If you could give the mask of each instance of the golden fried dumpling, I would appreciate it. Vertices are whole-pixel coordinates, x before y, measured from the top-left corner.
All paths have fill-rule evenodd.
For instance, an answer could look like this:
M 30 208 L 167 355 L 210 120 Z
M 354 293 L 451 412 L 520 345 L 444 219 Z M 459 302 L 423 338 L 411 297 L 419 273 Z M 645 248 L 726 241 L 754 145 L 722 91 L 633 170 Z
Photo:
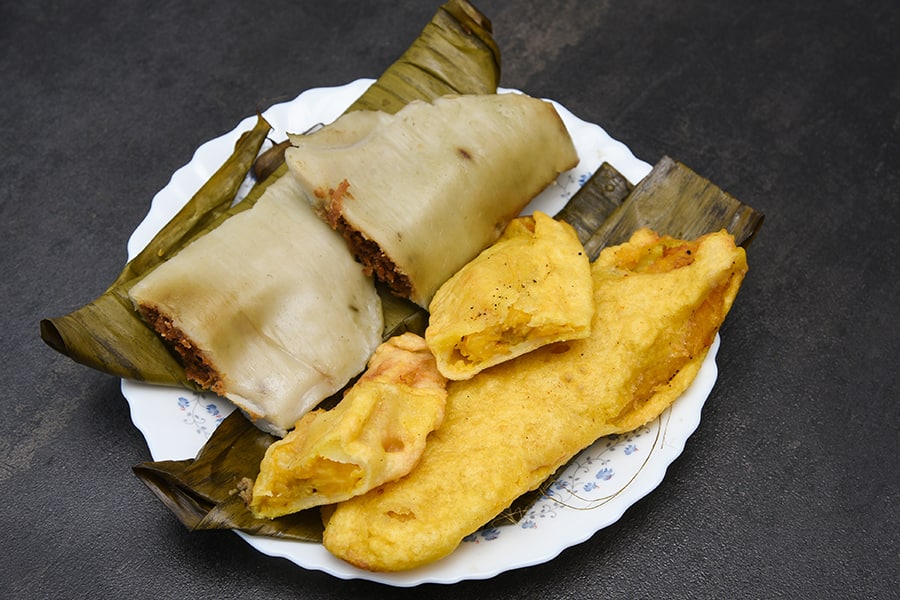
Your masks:
M 418 461 L 425 447 L 426 437 L 442 422 L 446 397 L 445 380 L 438 371 L 423 338 L 411 332 L 390 339 L 378 347 L 370 361 L 367 370 L 334 409 L 313 411 L 304 416 L 284 439 L 274 442 L 267 450 L 254 486 L 249 507 L 256 516 L 273 518 L 315 506 L 337 502 L 365 492 L 387 481 L 396 479 L 408 473 Z
M 439 370 L 449 379 L 468 379 L 482 370 L 550 343 L 588 337 L 593 309 L 593 288 L 589 261 L 572 226 L 536 211 L 532 216 L 520 217 L 512 221 L 500 239 L 465 266 L 439 288 L 429 307 L 430 316 L 425 338 L 436 359 Z
M 527 490 L 533 489 L 598 437 L 631 430 L 660 415 L 693 381 L 748 269 L 744 252 L 724 230 L 692 241 L 671 240 L 642 229 L 624 245 L 604 250 L 592 266 L 595 309 L 589 338 L 545 346 L 465 380 L 449 382 L 444 424 L 431 438 L 418 465 L 406 477 L 339 504 L 328 514 L 322 543 L 333 554 L 361 568 L 379 571 L 396 571 L 425 565 L 451 553 L 465 536 L 477 530 Z
M 430 103 L 414 100 L 394 115 L 375 111 L 353 111 L 311 134 L 291 136 L 293 146 L 284 153 L 289 171 L 303 186 L 315 207 L 332 226 L 342 231 L 360 261 L 397 294 L 425 308 L 440 285 L 500 236 L 509 221 L 560 174 L 578 164 L 577 152 L 564 124 L 551 103 L 521 94 L 445 96 Z
M 381 342 L 383 323 L 381 303 L 372 280 L 347 250 L 344 240 L 314 213 L 296 182 L 284 176 L 268 188 L 252 208 L 236 214 L 149 273 L 130 290 L 130 297 L 140 314 L 183 358 L 187 375 L 202 386 L 226 397 L 240 407 L 260 428 L 281 436 L 307 411 L 342 388 L 363 369 L 372 352 Z

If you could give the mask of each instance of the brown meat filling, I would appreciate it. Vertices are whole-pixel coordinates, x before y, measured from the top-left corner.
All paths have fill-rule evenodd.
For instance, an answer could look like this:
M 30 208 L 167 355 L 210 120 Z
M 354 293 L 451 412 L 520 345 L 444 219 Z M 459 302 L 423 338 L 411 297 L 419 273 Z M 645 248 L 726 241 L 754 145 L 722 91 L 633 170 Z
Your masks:
M 376 278 L 387 285 L 394 294 L 404 298 L 409 298 L 412 292 L 411 283 L 407 275 L 398 270 L 395 264 L 381 249 L 379 245 L 351 226 L 342 216 L 342 205 L 345 197 L 352 198 L 349 188 L 349 183 L 345 178 L 336 189 L 330 187 L 326 192 L 320 189 L 315 190 L 316 196 L 327 200 L 324 218 L 332 227 L 343 235 L 356 259 L 363 265 L 365 273 Z
M 388 285 L 392 292 L 400 297 L 407 298 L 411 295 L 412 289 L 409 279 L 406 275 L 398 270 L 392 260 L 383 252 L 378 244 L 367 238 L 361 233 L 349 226 L 343 218 L 339 218 L 337 228 L 348 242 L 354 255 L 362 264 L 367 275 L 373 275 L 378 279 Z
M 183 332 L 175 326 L 170 318 L 160 313 L 157 307 L 142 306 L 138 309 L 145 320 L 177 353 L 182 359 L 187 377 L 205 389 L 209 389 L 220 394 L 221 381 L 215 369 L 207 360 L 201 350 L 197 348 Z

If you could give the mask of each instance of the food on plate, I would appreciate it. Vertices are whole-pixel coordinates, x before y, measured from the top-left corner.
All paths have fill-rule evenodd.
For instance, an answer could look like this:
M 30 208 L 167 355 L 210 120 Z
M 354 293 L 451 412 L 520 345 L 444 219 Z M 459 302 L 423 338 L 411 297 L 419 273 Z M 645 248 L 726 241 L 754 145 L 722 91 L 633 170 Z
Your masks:
M 442 421 L 446 396 L 446 380 L 437 369 L 434 359 L 423 338 L 411 332 L 390 339 L 378 347 L 369 362 L 368 368 L 333 409 L 308 412 L 285 437 L 269 446 L 261 463 L 248 506 L 256 517 L 274 518 L 315 506 L 341 501 L 368 491 L 381 484 L 406 475 L 418 461 L 424 449 L 427 435 L 439 426 Z
M 594 308 L 590 263 L 572 227 L 537 210 L 533 215 L 514 219 L 498 240 L 461 269 L 439 288 L 429 307 L 430 317 L 425 338 L 436 359 L 439 370 L 450 379 L 467 379 L 485 369 L 550 343 L 588 337 Z
M 152 271 L 130 289 L 130 298 L 142 316 L 182 357 L 187 375 L 202 386 L 230 399 L 263 429 L 282 436 L 307 411 L 338 390 L 362 370 L 374 349 L 381 343 L 382 321 L 380 301 L 372 280 L 347 251 L 345 241 L 312 211 L 295 180 L 284 176 L 269 187 L 252 208 L 236 214 Z
M 464 380 L 449 382 L 444 422 L 431 436 L 419 464 L 406 477 L 326 509 L 323 543 L 330 552 L 356 566 L 374 571 L 394 571 L 419 567 L 450 554 L 463 539 L 509 505 L 520 494 L 534 488 L 598 437 L 632 430 L 656 417 L 689 387 L 737 293 L 747 269 L 745 253 L 724 230 L 690 241 L 674 240 L 642 228 L 623 245 L 605 249 L 591 266 L 595 309 L 589 338 L 548 345 Z
M 397 294 L 425 308 L 440 285 L 497 238 L 533 197 L 578 162 L 577 152 L 562 121 L 551 103 L 521 94 L 484 94 L 441 97 L 430 103 L 414 100 L 394 115 L 376 111 L 349 112 L 312 134 L 292 136 L 293 147 L 284 152 L 289 172 L 299 182 L 319 213 L 334 227 L 341 231 L 362 263 Z

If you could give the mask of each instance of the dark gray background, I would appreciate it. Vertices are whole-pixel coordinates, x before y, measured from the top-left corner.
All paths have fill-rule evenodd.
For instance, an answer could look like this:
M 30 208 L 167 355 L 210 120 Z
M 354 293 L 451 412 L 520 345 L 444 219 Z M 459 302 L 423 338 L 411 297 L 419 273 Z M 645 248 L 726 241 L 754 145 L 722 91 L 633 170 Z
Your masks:
M 768 216 L 748 255 L 752 269 L 722 330 L 719 377 L 698 430 L 659 488 L 629 510 L 620 521 L 546 564 L 487 580 L 406 590 L 338 579 L 260 554 L 229 532 L 187 533 L 131 473 L 132 466 L 150 457 L 114 379 L 66 360 L 39 341 L 38 320 L 72 310 L 101 292 L 123 266 L 126 241 L 156 193 L 202 142 L 228 131 L 260 105 L 291 98 L 304 89 L 375 76 L 403 51 L 436 9 L 438 2 L 333 0 L 277 2 L 0 2 L 0 240 L 3 376 L 0 433 L 0 598 L 251 598 L 422 597 L 438 598 L 889 597 L 898 585 L 898 290 L 898 193 L 900 186 L 900 15 L 895 2 L 684 0 L 568 2 L 482 0 L 478 5 L 492 18 L 504 58 L 503 85 L 554 98 L 585 120 L 599 123 L 648 163 L 671 154 Z

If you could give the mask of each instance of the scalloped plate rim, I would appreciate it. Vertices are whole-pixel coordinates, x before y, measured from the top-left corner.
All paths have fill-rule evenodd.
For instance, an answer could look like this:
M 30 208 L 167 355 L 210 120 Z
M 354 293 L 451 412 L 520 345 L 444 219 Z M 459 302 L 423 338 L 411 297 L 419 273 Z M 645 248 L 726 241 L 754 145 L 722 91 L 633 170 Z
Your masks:
M 306 569 L 318 570 L 342 579 L 363 579 L 399 587 L 408 587 L 426 583 L 455 583 L 463 580 L 486 579 L 507 571 L 549 562 L 567 548 L 583 543 L 603 528 L 617 521 L 628 508 L 662 483 L 669 465 L 682 453 L 686 441 L 699 425 L 702 409 L 717 379 L 715 356 L 721 341 L 718 335 L 691 387 L 649 427 L 658 428 L 650 454 L 625 484 L 597 509 L 572 511 L 553 499 L 543 498 L 560 522 L 573 519 L 567 512 L 576 512 L 584 522 L 580 527 L 562 528 L 526 545 L 518 538 L 528 539 L 520 525 L 501 527 L 497 538 L 489 541 L 463 542 L 453 554 L 431 565 L 399 573 L 375 573 L 358 569 L 330 555 L 321 545 L 236 533 L 257 550 L 270 556 L 284 558 Z M 122 393 L 129 404 L 132 421 L 145 438 L 154 460 L 169 460 L 192 457 L 221 419 L 235 408 L 226 400 L 209 395 L 121 380 Z M 543 210 L 553 215 L 592 172 L 606 160 L 633 183 L 649 173 L 651 165 L 636 158 L 627 146 L 609 136 L 600 126 L 581 120 L 557 102 L 551 100 L 573 137 L 581 160 L 577 166 L 562 176 L 523 211 Z M 154 196 L 147 214 L 128 239 L 128 255 L 130 260 L 191 196 L 230 153 L 240 133 L 254 126 L 254 116 L 243 119 L 234 129 L 199 146 L 188 163 L 174 172 L 169 182 Z M 285 139 L 287 132 L 303 131 L 318 123 L 333 120 L 375 80 L 363 78 L 339 86 L 311 88 L 289 101 L 274 105 L 262 114 L 274 127 L 269 139 Z M 171 435 L 173 422 L 192 428 L 194 437 Z M 164 404 L 166 398 L 177 402 L 178 410 Z M 604 437 L 581 454 L 593 452 Z M 502 87 L 501 92 L 516 93 L 520 91 Z

